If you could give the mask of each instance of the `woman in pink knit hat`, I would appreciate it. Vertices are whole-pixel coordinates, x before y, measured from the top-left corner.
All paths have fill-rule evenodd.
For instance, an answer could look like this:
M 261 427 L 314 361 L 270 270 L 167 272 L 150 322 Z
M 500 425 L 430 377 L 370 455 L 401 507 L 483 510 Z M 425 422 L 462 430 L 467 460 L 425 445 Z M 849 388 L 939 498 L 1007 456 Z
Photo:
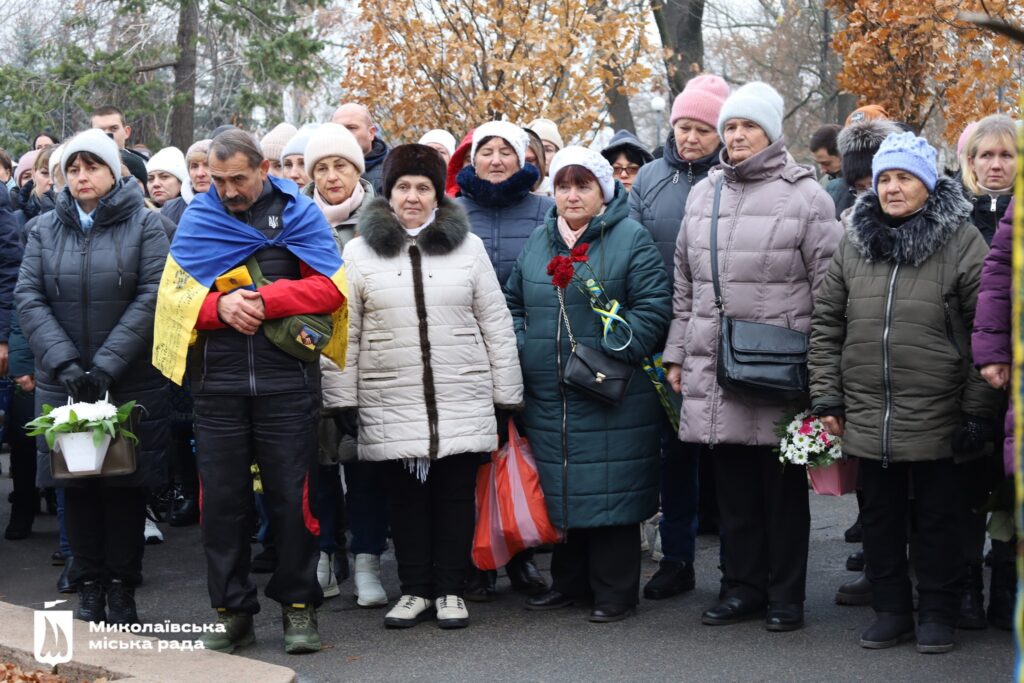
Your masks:
M 670 118 L 672 129 L 665 143 L 663 157 L 643 166 L 638 173 L 629 196 L 630 216 L 650 231 L 661 255 L 670 280 L 674 272 L 674 250 L 690 189 L 707 175 L 710 169 L 718 163 L 722 145 L 717 130 L 719 112 L 730 90 L 726 82 L 718 76 L 706 74 L 692 78 L 673 103 Z M 663 467 L 661 501 L 662 517 L 659 528 L 663 555 L 659 569 L 643 589 L 646 599 L 668 598 L 693 589 L 695 584 L 693 564 L 698 523 L 698 499 L 708 514 L 702 515 L 701 526 L 713 531 L 716 505 L 713 480 L 705 482 L 698 497 L 698 449 L 680 443 L 667 419 L 663 419 L 662 456 Z

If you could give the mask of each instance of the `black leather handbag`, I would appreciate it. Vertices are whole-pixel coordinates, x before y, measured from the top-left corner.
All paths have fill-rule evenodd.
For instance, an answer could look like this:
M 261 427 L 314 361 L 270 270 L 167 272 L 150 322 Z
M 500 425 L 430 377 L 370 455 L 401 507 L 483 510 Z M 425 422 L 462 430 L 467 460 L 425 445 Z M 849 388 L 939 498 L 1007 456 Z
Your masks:
M 718 219 L 723 178 L 719 177 L 715 185 L 710 234 L 710 257 L 716 308 L 719 312 L 720 324 L 717 365 L 717 377 L 719 385 L 730 390 L 761 395 L 766 398 L 792 400 L 806 397 L 808 390 L 807 354 L 810 336 L 796 330 L 774 325 L 733 319 L 726 315 L 720 286 L 717 243 Z
M 565 325 L 569 336 L 571 351 L 563 372 L 562 383 L 594 400 L 610 405 L 617 405 L 622 401 L 632 378 L 635 368 L 631 365 L 615 359 L 596 349 L 577 343 L 573 334 L 565 307 L 563 289 L 557 289 L 560 306 L 559 314 Z

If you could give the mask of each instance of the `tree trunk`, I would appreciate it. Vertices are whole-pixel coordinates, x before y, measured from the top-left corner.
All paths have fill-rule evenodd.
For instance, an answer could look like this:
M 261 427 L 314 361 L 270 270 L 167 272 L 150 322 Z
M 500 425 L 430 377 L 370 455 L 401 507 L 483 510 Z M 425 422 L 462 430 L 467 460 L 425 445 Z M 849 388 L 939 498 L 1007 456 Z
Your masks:
M 171 144 L 185 152 L 194 139 L 195 95 L 199 9 L 198 0 L 183 0 L 180 9 L 177 36 L 178 58 L 174 71 L 174 84 L 175 102 L 172 110 L 171 127 Z
M 652 9 L 664 50 L 664 57 L 670 92 L 669 102 L 682 90 L 688 81 L 703 70 L 704 60 L 704 49 L 702 26 L 705 0 L 651 0 Z
M 611 127 L 615 130 L 627 130 L 635 135 L 636 134 L 635 123 L 631 112 L 629 99 L 628 95 L 621 92 L 618 87 L 613 86 L 607 89 L 606 93 L 606 97 Z M 621 84 L 621 78 L 617 78 L 615 82 Z

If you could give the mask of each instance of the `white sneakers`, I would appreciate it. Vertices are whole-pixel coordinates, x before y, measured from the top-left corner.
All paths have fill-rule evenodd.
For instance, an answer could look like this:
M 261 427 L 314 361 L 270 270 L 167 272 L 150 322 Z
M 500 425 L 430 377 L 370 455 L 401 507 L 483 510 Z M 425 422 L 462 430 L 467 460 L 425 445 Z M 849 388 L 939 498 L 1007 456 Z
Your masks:
M 381 571 L 380 556 L 369 554 L 357 554 L 355 558 L 354 581 L 354 588 L 357 605 L 365 608 L 385 606 L 389 602 L 381 581 Z M 406 596 L 398 603 L 402 604 Z
M 433 604 L 431 600 L 411 595 L 403 595 L 392 609 L 386 615 L 384 621 L 386 628 L 409 628 L 433 616 L 430 609 Z
M 454 595 L 448 595 L 438 598 L 436 604 L 436 611 L 438 626 L 443 629 L 450 629 L 465 628 L 469 623 L 469 614 L 464 601 L 462 598 Z
M 337 579 L 333 569 L 333 555 L 321 551 L 319 557 L 317 568 L 317 577 L 323 592 L 324 598 L 330 598 L 340 596 L 340 590 Z
M 146 512 L 144 535 L 145 544 L 150 545 L 163 543 L 165 538 L 155 522 L 155 515 L 147 505 Z

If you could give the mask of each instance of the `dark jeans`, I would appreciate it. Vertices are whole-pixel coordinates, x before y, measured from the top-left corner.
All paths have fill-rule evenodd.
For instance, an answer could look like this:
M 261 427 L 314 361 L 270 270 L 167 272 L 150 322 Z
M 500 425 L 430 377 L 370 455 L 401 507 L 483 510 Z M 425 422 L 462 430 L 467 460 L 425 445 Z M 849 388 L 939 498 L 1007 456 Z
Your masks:
M 699 469 L 700 446 L 696 444 L 685 444 L 680 442 L 677 435 L 666 419 L 662 436 L 662 471 L 661 504 L 662 517 L 659 525 L 662 552 L 666 561 L 693 563 L 695 555 L 695 545 L 698 525 Z
M 580 598 L 593 597 L 594 607 L 610 607 L 633 606 L 637 605 L 641 567 L 641 555 L 638 523 L 629 525 L 573 529 L 568 530 L 564 542 L 555 546 L 551 561 L 552 589 L 567 595 Z
M 717 493 L 719 504 L 725 596 L 758 602 L 783 603 L 803 603 L 805 596 L 810 520 L 806 467 L 780 463 L 771 446 L 746 446 L 731 444 L 717 444 L 713 450 Z
M 884 469 L 879 460 L 860 458 L 859 473 L 863 494 L 861 514 L 865 554 L 871 560 L 866 565 L 867 578 L 871 581 L 874 608 L 877 612 L 912 613 L 912 595 L 908 569 L 906 520 L 909 510 L 914 520 L 914 557 L 919 599 L 919 618 L 922 623 L 933 622 L 954 625 L 959 604 L 959 582 L 965 570 L 961 539 L 957 531 L 959 521 L 957 503 L 960 485 L 957 467 L 951 459 L 905 463 L 891 463 Z M 912 484 L 914 501 L 908 500 L 908 486 Z
M 422 482 L 407 470 L 404 460 L 379 463 L 387 489 L 391 526 L 402 594 L 432 599 L 446 595 L 462 595 L 467 569 L 466 558 L 471 551 L 475 522 L 475 485 L 479 453 L 465 453 L 445 457 L 431 462 L 427 480 Z
M 74 560 L 69 577 L 72 582 L 91 581 L 107 582 L 116 578 L 132 588 L 142 582 L 142 562 L 144 547 L 145 510 L 148 497 L 147 489 L 140 487 L 121 487 L 105 486 L 98 480 L 73 484 L 64 488 L 64 503 L 67 531 Z
M 316 573 L 319 556 L 319 524 L 311 509 L 317 471 L 319 395 L 312 392 L 296 392 L 255 397 L 220 395 L 199 395 L 195 397 L 195 418 L 202 509 L 201 528 L 208 569 L 208 586 L 212 607 L 258 613 L 257 587 L 250 577 L 250 536 L 254 521 L 251 463 L 258 463 L 278 559 L 276 568 L 265 590 L 267 597 L 283 604 L 321 605 L 323 597 Z
M 350 548 L 353 555 L 360 554 L 382 555 L 387 548 L 388 514 L 388 489 L 384 483 L 385 475 L 383 463 L 367 462 L 353 462 L 344 465 L 346 487 L 345 498 L 348 520 L 352 538 Z

